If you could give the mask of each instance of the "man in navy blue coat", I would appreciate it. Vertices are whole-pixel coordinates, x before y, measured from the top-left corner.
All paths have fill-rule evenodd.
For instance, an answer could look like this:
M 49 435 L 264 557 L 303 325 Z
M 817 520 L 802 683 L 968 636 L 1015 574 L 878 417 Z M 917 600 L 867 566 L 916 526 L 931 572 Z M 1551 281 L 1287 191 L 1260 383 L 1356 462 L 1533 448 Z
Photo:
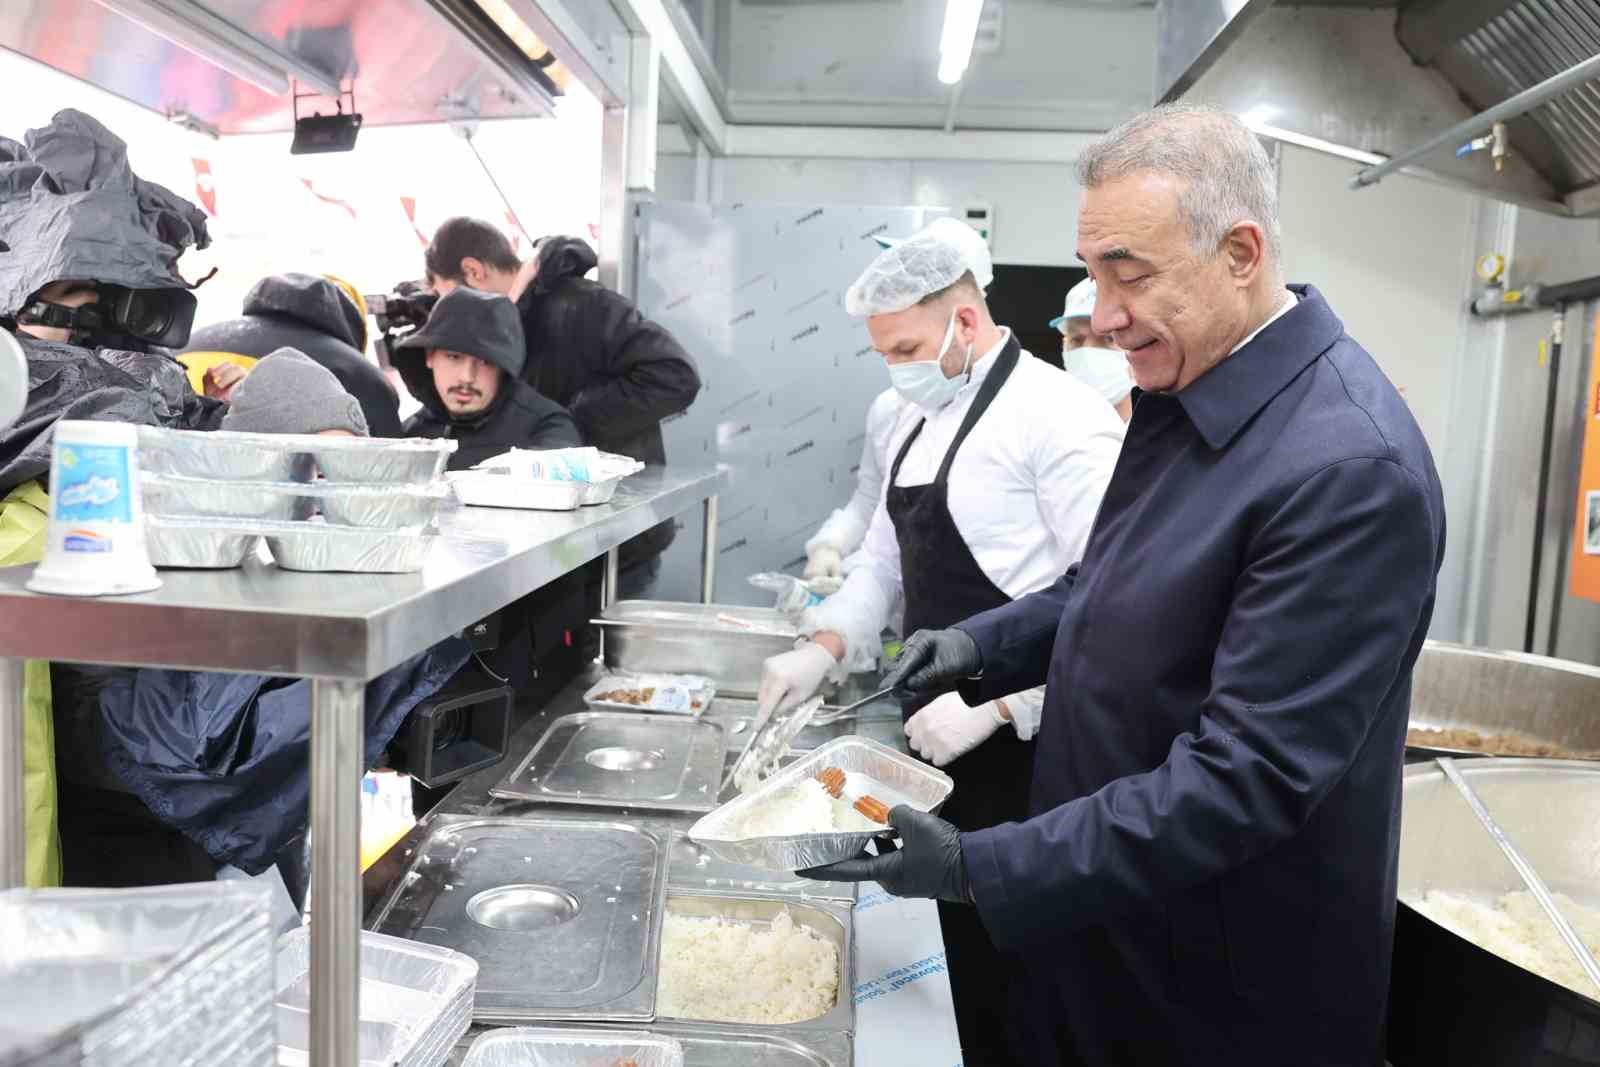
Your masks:
M 1274 174 L 1260 143 L 1231 115 L 1181 104 L 1154 110 L 1115 130 L 1082 157 L 1078 252 L 1099 287 L 1092 328 L 1126 350 L 1140 390 L 1124 447 L 1081 562 L 1049 589 L 910 641 L 893 680 L 916 694 L 958 687 L 969 703 L 1046 682 L 1028 821 L 967 833 L 906 807 L 894 810 L 903 848 L 826 867 L 818 875 L 880 880 L 890 892 L 973 902 L 996 946 L 1016 960 L 1012 1045 L 1026 1063 L 1106 1065 L 1380 1065 L 1395 906 L 1402 767 L 1412 670 L 1430 619 L 1444 543 L 1443 498 L 1429 450 L 1404 401 L 1314 288 L 1282 283 Z

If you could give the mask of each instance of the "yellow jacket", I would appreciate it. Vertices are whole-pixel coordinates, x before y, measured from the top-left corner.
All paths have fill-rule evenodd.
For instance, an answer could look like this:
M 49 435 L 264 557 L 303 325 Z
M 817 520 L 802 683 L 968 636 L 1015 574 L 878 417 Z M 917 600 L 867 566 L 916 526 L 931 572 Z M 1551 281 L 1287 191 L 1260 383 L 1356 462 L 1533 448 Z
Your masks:
M 31 887 L 53 886 L 61 883 L 61 859 L 57 834 L 57 799 L 49 663 L 29 660 L 25 667 L 24 777 L 26 836 L 26 884 Z M 17 487 L 0 502 L 0 566 L 12 566 L 38 562 L 45 550 L 49 496 L 36 480 Z

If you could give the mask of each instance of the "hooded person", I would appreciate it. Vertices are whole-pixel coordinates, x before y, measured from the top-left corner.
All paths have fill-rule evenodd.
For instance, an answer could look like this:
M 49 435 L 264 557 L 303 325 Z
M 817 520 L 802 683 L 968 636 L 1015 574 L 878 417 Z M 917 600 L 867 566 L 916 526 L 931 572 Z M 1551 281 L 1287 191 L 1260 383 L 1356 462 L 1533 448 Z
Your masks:
M 397 343 L 392 360 L 407 388 L 423 407 L 406 422 L 405 431 L 410 436 L 455 439 L 459 446 L 449 462 L 450 469 L 466 469 L 512 448 L 551 449 L 581 446 L 583 442 L 571 414 L 520 379 L 526 358 L 521 324 L 512 301 L 497 294 L 461 287 L 441 296 L 423 326 Z
M 343 389 L 357 400 L 373 437 L 396 438 L 402 435 L 397 394 L 380 369 L 364 355 L 368 338 L 367 316 L 357 291 L 334 277 L 290 272 L 261 278 L 245 297 L 241 317 L 195 329 L 180 359 L 189 370 L 191 385 L 200 392 L 202 375 L 221 362 L 234 363 L 249 371 L 258 360 L 281 348 L 292 348 L 333 373 Z
M 1069 290 L 1064 301 L 1063 314 L 1050 322 L 1050 328 L 1061 331 L 1064 369 L 1095 389 L 1113 406 L 1126 424 L 1131 418 L 1133 381 L 1127 357 L 1107 338 L 1093 332 L 1090 322 L 1096 299 L 1096 285 L 1093 279 L 1085 278 Z
M 655 466 L 667 462 L 661 423 L 687 410 L 702 386 L 693 359 L 670 331 L 642 315 L 629 299 L 584 276 L 598 264 L 594 250 L 582 239 L 560 236 L 543 238 L 526 264 L 518 259 L 506 236 L 489 222 L 459 216 L 440 224 L 426 253 L 426 268 L 434 289 L 442 293 L 459 285 L 502 293 L 517 302 L 528 356 L 521 376 L 541 393 L 570 410 L 587 444 Z M 622 599 L 648 596 L 659 574 L 659 557 L 674 539 L 674 524 L 670 519 L 620 546 L 619 588 Z
M 18 142 L 0 137 L 0 329 L 14 335 L 26 361 L 27 397 L 23 411 L 9 427 L 0 427 L 0 566 L 34 563 L 42 556 L 49 503 L 44 480 L 49 471 L 54 424 L 62 418 L 113 421 L 188 429 L 216 429 L 225 406 L 195 394 L 169 348 L 186 343 L 196 303 L 176 265 L 184 250 L 210 244 L 203 211 L 185 199 L 132 173 L 125 144 L 94 118 L 68 108 Z M 24 669 L 24 785 L 27 816 L 26 880 L 29 885 L 55 884 L 63 878 L 57 832 L 60 797 L 76 797 L 105 777 L 90 732 L 102 670 L 32 661 Z

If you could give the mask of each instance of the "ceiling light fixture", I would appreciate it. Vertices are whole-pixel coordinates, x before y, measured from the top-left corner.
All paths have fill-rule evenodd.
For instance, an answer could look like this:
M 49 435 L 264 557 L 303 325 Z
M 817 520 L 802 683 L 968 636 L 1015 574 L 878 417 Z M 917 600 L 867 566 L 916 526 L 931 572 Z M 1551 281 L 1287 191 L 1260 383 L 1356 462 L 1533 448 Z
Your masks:
M 341 91 L 338 81 L 269 45 L 207 10 L 194 0 L 94 0 L 101 5 L 208 62 L 224 72 L 276 97 L 290 93 L 289 78 L 323 95 L 337 97 Z
M 955 85 L 960 82 L 969 65 L 985 0 L 948 0 L 940 43 L 939 81 L 947 85 Z
M 1270 125 L 1252 119 L 1248 113 L 1240 118 L 1247 127 L 1260 136 L 1369 165 L 1383 162 L 1387 157 Z

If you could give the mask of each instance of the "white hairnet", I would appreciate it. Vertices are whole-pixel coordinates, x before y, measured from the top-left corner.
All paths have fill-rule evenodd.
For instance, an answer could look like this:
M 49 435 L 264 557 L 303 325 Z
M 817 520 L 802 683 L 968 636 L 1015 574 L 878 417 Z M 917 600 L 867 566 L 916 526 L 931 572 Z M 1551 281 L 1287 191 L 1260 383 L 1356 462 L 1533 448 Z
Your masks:
M 915 234 L 884 249 L 845 294 L 845 309 L 852 316 L 864 317 L 901 311 L 952 285 L 970 271 L 981 290 L 993 282 L 992 256 L 982 236 L 961 221 L 943 216 Z

